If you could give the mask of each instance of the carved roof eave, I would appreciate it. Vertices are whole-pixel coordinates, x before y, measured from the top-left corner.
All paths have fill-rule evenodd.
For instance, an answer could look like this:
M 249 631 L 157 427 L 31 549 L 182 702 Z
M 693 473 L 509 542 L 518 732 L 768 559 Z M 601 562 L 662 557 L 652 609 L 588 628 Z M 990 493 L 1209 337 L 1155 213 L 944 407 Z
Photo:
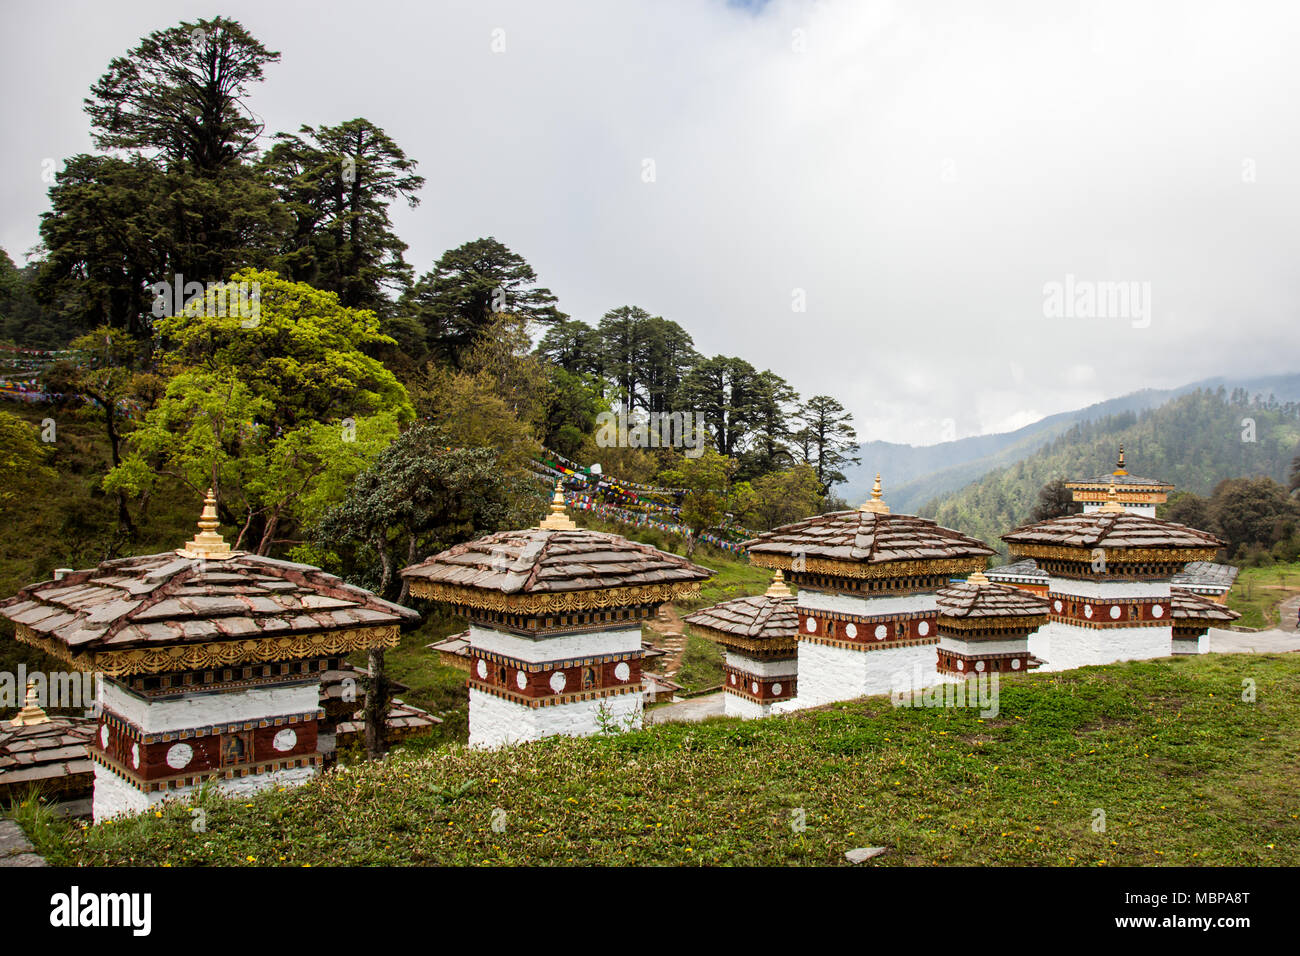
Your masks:
M 1083 546 L 1077 547 L 1029 543 L 1008 542 L 1010 553 L 1014 556 L 1082 563 L 1092 563 L 1097 551 L 1103 551 L 1107 564 L 1170 563 L 1212 559 L 1217 553 L 1218 548 L 1210 547 L 1161 548 L 1127 547 L 1112 545 Z
M 822 574 L 847 578 L 901 578 L 924 575 L 970 573 L 984 568 L 987 560 L 983 555 L 956 558 L 950 557 L 869 563 L 807 557 L 796 559 L 794 555 L 778 553 L 750 551 L 750 562 L 754 566 L 798 573 Z M 794 567 L 798 559 L 799 568 Z
M 446 584 L 415 578 L 410 580 L 410 591 L 416 596 L 468 609 L 524 615 L 551 614 L 662 604 L 698 596 L 700 581 L 685 581 L 600 589 L 525 593 L 506 593 L 494 590 Z
M 1048 622 L 1049 616 L 1046 612 L 1034 615 L 1011 616 L 955 617 L 940 612 L 937 618 L 938 627 L 942 630 L 1012 630 L 1019 631 L 1028 630 L 1033 631 L 1043 626 Z
M 240 666 L 248 664 L 346 654 L 361 650 L 396 647 L 401 639 L 397 624 L 196 643 L 162 645 L 77 653 L 62 641 L 39 634 L 26 625 L 17 624 L 16 639 L 35 647 L 79 670 L 102 673 L 110 677 L 144 673 L 156 673 Z
M 796 636 L 748 637 L 715 629 L 706 625 L 691 623 L 691 628 L 702 636 L 728 649 L 775 654 L 786 652 L 793 654 L 797 652 L 798 640 Z

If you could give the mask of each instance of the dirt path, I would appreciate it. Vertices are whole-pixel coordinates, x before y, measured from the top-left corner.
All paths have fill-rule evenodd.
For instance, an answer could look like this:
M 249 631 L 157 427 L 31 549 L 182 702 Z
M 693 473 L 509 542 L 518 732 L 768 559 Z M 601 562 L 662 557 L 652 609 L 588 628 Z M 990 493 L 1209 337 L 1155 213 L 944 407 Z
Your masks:
M 1300 594 L 1285 600 L 1278 605 L 1278 611 L 1280 616 L 1279 629 L 1288 632 L 1294 633 L 1298 631 L 1297 618 L 1300 613 Z
M 646 632 L 651 644 L 667 653 L 660 661 L 663 675 L 669 678 L 673 677 L 681 667 L 685 646 L 684 624 L 676 607 L 670 603 L 662 605 L 654 620 L 646 624 Z

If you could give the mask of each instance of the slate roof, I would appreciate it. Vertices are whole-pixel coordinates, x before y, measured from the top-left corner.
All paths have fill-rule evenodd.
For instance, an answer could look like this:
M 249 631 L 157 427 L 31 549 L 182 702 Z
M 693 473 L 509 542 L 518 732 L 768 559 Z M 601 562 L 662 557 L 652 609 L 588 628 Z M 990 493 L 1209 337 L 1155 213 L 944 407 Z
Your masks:
M 795 597 L 787 593 L 785 597 L 762 595 L 738 598 L 709 607 L 685 616 L 686 623 L 731 635 L 752 639 L 796 639 L 798 629 Z
M 455 546 L 401 571 L 406 579 L 509 594 L 542 594 L 572 591 L 697 582 L 711 576 L 713 572 L 678 556 L 618 535 L 578 528 L 566 529 L 534 528 L 500 532 Z
M 9 720 L 0 720 L 0 794 L 8 798 L 24 795 L 31 784 L 55 783 L 62 790 L 92 788 L 93 764 L 89 757 L 88 746 L 95 732 L 96 720 L 92 718 L 52 716 L 43 723 L 14 727 Z
M 442 719 L 424 710 L 394 698 L 385 719 L 389 741 L 400 739 L 430 730 L 437 725 L 443 723 Z M 350 720 L 340 721 L 336 726 L 336 746 L 342 746 L 349 738 L 365 734 L 365 718 L 364 711 L 357 711 Z
M 389 602 L 314 567 L 236 551 L 228 559 L 200 561 L 167 553 L 110 560 L 92 569 L 71 572 L 56 580 L 30 585 L 0 605 L 0 615 L 65 645 L 73 654 L 298 634 L 398 624 L 419 619 L 419 613 Z
M 1224 543 L 1213 535 L 1183 525 L 1129 512 L 1100 510 L 1089 513 L 1063 516 L 1020 527 L 1001 537 L 1010 545 L 1040 545 L 1087 549 L 1100 547 L 1108 549 L 1216 549 Z
M 1049 581 L 1049 574 L 1043 569 L 1038 567 L 1036 560 L 1032 558 L 1027 558 L 1006 565 L 988 569 L 985 573 L 989 580 L 994 581 L 1019 579 L 1028 578 L 1046 585 Z
M 951 618 L 972 619 L 986 619 L 1045 616 L 1049 613 L 1049 606 L 1046 600 L 1021 589 L 991 583 L 977 584 L 960 581 L 937 591 L 938 615 Z
M 1127 488 L 1172 489 L 1174 485 L 1158 479 L 1147 478 L 1128 474 L 1107 473 L 1102 475 L 1080 479 L 1071 479 L 1066 482 L 1066 487 L 1106 491 L 1113 482 L 1117 489 Z
M 1171 616 L 1175 622 L 1215 622 L 1226 623 L 1239 618 L 1241 614 L 1211 599 L 1174 586 L 1171 590 Z
M 1184 569 L 1170 579 L 1171 584 L 1189 587 L 1221 588 L 1226 589 L 1231 587 L 1239 573 L 1239 569 L 1235 566 L 1202 561 L 1189 562 Z
M 993 555 L 994 550 L 976 539 L 917 516 L 867 511 L 858 509 L 824 514 L 777 528 L 744 542 L 750 554 L 769 554 L 869 564 L 915 560 L 935 560 Z

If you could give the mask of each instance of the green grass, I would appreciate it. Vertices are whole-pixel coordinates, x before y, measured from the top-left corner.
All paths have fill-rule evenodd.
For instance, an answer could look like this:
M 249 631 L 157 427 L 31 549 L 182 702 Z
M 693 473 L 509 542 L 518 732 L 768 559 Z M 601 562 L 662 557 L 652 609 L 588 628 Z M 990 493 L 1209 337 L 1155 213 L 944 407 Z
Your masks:
M 1235 623 L 1241 626 L 1265 629 L 1278 627 L 1280 618 L 1278 605 L 1284 600 L 1300 593 L 1300 562 L 1262 567 L 1243 568 L 1227 596 L 1227 606 L 1241 613 L 1243 617 Z
M 93 827 L 47 824 L 37 836 L 37 847 L 52 863 L 77 865 L 578 864 L 844 864 L 844 851 L 869 844 L 889 847 L 872 865 L 1300 865 L 1300 809 L 1294 800 L 1295 754 L 1300 751 L 1300 655 L 1210 655 L 1014 677 L 1002 682 L 999 715 L 984 720 L 974 710 L 894 708 L 887 698 L 868 698 L 794 715 L 744 722 L 723 717 L 692 725 L 658 725 L 618 736 L 548 740 L 490 753 L 457 746 L 332 773 L 294 790 L 235 801 L 205 796 L 206 831 L 194 832 L 190 808 L 172 804 L 142 817 Z M 1241 700 L 1244 679 L 1255 683 L 1255 702 Z M 1094 832 L 1099 810 L 1105 813 L 1105 832 Z
M 680 668 L 674 678 L 676 682 L 682 684 L 684 694 L 693 694 L 721 685 L 724 673 L 723 668 L 725 652 L 721 645 L 692 633 L 688 629 Z

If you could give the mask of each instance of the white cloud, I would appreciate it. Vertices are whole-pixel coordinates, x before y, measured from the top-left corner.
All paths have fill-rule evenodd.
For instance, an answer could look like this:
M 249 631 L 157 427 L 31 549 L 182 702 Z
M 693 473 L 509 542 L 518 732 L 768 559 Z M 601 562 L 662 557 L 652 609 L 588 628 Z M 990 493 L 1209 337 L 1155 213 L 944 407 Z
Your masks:
M 429 177 L 420 209 L 394 213 L 418 272 L 446 248 L 491 233 L 528 258 L 571 314 L 594 323 L 607 308 L 634 303 L 683 323 L 704 352 L 738 354 L 783 374 L 804 394 L 833 393 L 855 413 L 862 438 L 928 442 L 947 418 L 962 437 L 1148 386 L 1164 388 L 1217 373 L 1279 372 L 1294 368 L 1295 241 L 1300 143 L 1290 116 L 1300 84 L 1300 65 L 1282 46 L 1300 21 L 1293 5 L 1262 5 L 1239 17 L 1210 2 L 1172 5 L 983 3 L 774 2 L 755 12 L 715 2 L 394 4 L 284 4 L 233 2 L 223 7 L 283 56 L 252 100 L 272 131 L 366 115 L 390 132 Z M 9 4 L 10 40 L 3 63 L 6 129 L 23 131 L 4 147 L 0 241 L 16 257 L 32 244 L 44 199 L 38 161 L 89 148 L 80 101 L 103 68 L 149 30 L 211 11 L 200 3 L 68 4 L 55 8 L 33 1 Z M 1070 274 L 1097 280 L 1151 282 L 1152 324 L 1043 318 L 1042 286 Z M 791 311 L 792 289 L 806 290 L 807 312 Z M 492 29 L 505 30 L 506 52 L 491 52 Z M 641 182 L 643 159 L 655 160 L 657 181 Z

